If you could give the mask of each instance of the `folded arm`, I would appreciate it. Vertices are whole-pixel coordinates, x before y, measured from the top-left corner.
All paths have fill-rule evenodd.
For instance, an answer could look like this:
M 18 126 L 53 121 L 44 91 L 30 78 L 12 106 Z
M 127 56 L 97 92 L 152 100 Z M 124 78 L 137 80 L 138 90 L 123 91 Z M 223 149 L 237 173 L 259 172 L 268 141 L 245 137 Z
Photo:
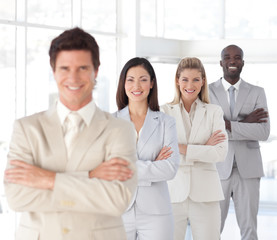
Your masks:
M 164 147 L 160 151 L 157 157 L 154 159 L 141 160 L 137 161 L 138 175 L 138 186 L 151 186 L 152 181 L 153 182 L 166 181 L 172 179 L 175 175 L 179 165 L 179 161 L 178 144 L 176 126 L 174 118 L 166 118 L 165 123 L 164 141 L 163 143 Z M 156 146 L 152 146 L 153 148 Z
M 217 162 L 224 161 L 227 153 L 228 147 L 227 134 L 225 130 L 225 125 L 223 119 L 223 114 L 222 110 L 218 108 L 215 112 L 214 115 L 212 130 L 212 133 L 208 140 L 202 144 L 188 144 L 186 151 L 186 161 L 190 164 L 196 161 L 199 162 L 215 163 Z
M 228 122 L 227 120 L 226 128 L 229 134 L 229 140 L 242 140 L 259 141 L 263 141 L 267 140 L 270 133 L 270 128 L 269 115 L 267 109 L 266 98 L 264 90 L 262 90 L 259 96 L 255 105 L 255 109 L 247 115 L 242 117 L 238 121 L 234 121 Z
M 11 208 L 17 211 L 39 211 L 43 212 L 64 211 L 91 212 L 99 214 L 118 215 L 122 214 L 128 205 L 136 185 L 136 180 L 135 163 L 136 159 L 135 138 L 132 134 L 133 130 L 129 128 L 128 135 L 124 130 L 132 125 L 125 126 L 125 129 L 122 128 L 114 135 L 121 136 L 120 141 L 116 138 L 114 146 L 109 155 L 110 157 L 106 161 L 111 161 L 113 166 L 112 175 L 108 174 L 111 180 L 103 180 L 94 176 L 95 172 L 91 171 L 89 173 L 84 171 L 68 172 L 58 172 L 40 167 L 36 166 L 32 151 L 21 124 L 16 122 L 8 156 L 8 166 L 5 175 L 5 188 L 8 201 Z M 121 159 L 125 159 L 126 163 L 123 164 L 124 168 L 116 167 L 118 160 L 121 164 Z M 117 176 L 116 172 L 124 172 L 121 176 Z M 122 175 L 125 175 L 126 180 L 121 179 Z M 126 171 L 127 164 L 130 172 Z

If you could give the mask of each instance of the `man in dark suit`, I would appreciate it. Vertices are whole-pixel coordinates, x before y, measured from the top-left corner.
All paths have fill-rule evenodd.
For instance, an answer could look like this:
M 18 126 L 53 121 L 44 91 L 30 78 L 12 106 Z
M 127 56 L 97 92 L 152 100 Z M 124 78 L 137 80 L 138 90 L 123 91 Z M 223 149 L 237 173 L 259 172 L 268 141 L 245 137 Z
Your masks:
M 225 198 L 220 204 L 221 208 L 221 233 L 228 213 L 230 198 L 233 199 L 238 224 L 240 228 L 241 236 L 241 240 L 257 240 L 257 218 L 259 203 L 259 197 L 260 179 L 264 174 L 259 142 L 267 140 L 270 132 L 270 126 L 267 108 L 266 96 L 263 88 L 249 84 L 240 78 L 241 71 L 244 65 L 243 54 L 243 50 L 239 47 L 235 45 L 229 45 L 222 50 L 220 64 L 223 70 L 223 78 L 209 85 L 210 95 L 211 102 L 221 106 L 224 112 L 225 126 L 228 134 L 229 144 L 228 146 L 229 150 L 225 161 L 217 164 L 218 171 L 220 176 Z

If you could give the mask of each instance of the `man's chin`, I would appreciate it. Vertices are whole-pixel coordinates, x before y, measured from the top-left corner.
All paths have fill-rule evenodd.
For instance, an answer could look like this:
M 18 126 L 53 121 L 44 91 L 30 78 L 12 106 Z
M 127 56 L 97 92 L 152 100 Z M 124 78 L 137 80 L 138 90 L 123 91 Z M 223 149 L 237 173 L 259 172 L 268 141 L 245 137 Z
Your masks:
M 240 77 L 240 72 L 229 72 L 229 77 L 232 79 L 236 79 Z

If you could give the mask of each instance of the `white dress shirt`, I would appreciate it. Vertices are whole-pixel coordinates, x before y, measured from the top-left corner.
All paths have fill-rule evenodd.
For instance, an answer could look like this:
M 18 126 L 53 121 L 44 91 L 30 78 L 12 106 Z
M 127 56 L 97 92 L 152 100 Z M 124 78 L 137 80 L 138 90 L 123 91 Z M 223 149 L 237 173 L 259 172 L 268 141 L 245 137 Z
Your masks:
M 241 77 L 239 80 L 236 84 L 232 85 L 226 80 L 223 78 L 221 78 L 221 81 L 224 88 L 226 92 L 227 96 L 228 103 L 230 103 L 230 99 L 228 89 L 231 87 L 229 86 L 233 86 L 235 89 L 234 94 L 235 92 L 235 101 L 236 99 L 238 94 L 240 83 L 241 85 Z
M 183 120 L 184 127 L 186 131 L 186 139 L 188 140 L 189 138 L 192 126 L 193 119 L 194 117 L 197 104 L 200 99 L 198 98 L 192 103 L 191 108 L 189 113 L 187 112 L 181 99 L 180 100 L 180 107 Z
M 80 131 L 82 131 L 86 125 L 88 127 L 94 115 L 96 109 L 96 105 L 94 101 L 92 99 L 92 101 L 77 111 L 76 111 L 81 117 L 83 121 L 82 122 L 81 128 Z M 61 124 L 61 126 L 63 127 L 63 131 L 65 134 L 65 126 L 64 122 L 69 113 L 72 112 L 72 111 L 65 106 L 59 99 L 57 102 L 57 111 Z

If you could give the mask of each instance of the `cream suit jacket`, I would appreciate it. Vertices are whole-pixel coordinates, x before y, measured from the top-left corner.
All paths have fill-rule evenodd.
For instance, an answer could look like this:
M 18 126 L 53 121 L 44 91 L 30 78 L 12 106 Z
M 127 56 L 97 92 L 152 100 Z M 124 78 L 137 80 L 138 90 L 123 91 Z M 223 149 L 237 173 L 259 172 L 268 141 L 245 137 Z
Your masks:
M 233 114 L 233 118 L 231 118 L 229 103 L 227 97 L 228 96 L 222 84 L 221 79 L 209 85 L 210 95 L 211 102 L 222 107 L 226 119 L 231 121 L 231 132 L 228 131 L 229 145 L 228 153 L 225 162 L 217 164 L 218 171 L 221 179 L 224 180 L 228 179 L 232 171 L 234 156 L 235 156 L 237 167 L 241 177 L 244 178 L 259 178 L 264 175 L 263 170 L 262 158 L 261 155 L 259 141 L 266 141 L 270 133 L 270 124 L 269 120 L 265 123 L 246 123 L 238 122 L 258 108 L 264 108 L 267 112 L 267 103 L 264 89 L 260 87 L 252 85 L 242 80 L 240 84 L 239 91 L 237 96 Z
M 175 117 L 176 121 L 178 137 L 178 143 L 187 145 L 187 153 L 185 156 L 180 153 L 180 166 L 174 179 L 168 182 L 171 201 L 173 203 L 181 202 L 185 200 L 189 197 L 196 202 L 205 202 L 216 201 L 224 199 L 220 181 L 215 163 L 224 161 L 227 151 L 227 140 L 214 146 L 209 146 L 205 144 L 213 132 L 220 130 L 227 136 L 225 129 L 225 124 L 223 118 L 223 113 L 220 107 L 210 104 L 206 104 L 199 100 L 196 108 L 189 139 L 186 138 L 186 132 L 179 103 L 174 105 L 169 104 L 163 105 L 160 109 L 171 116 Z
M 71 158 L 67 160 L 67 154 L 60 122 L 57 114 L 56 107 L 49 110 L 15 121 L 13 133 L 7 160 L 18 159 L 43 168 L 57 172 L 54 190 L 41 190 L 20 185 L 5 183 L 6 194 L 9 205 L 13 210 L 23 212 L 17 234 L 16 240 L 58 240 L 62 239 L 75 240 L 103 240 L 112 239 L 121 240 L 126 238 L 121 216 L 129 204 L 136 187 L 136 174 L 129 181 L 106 181 L 95 178 L 88 179 L 88 171 L 93 169 L 101 163 L 115 157 L 120 157 L 130 162 L 130 167 L 135 172 L 136 151 L 135 136 L 133 127 L 129 122 L 117 119 L 97 108 L 94 116 L 89 127 L 85 127 L 78 139 Z
M 175 119 L 161 112 L 148 110 L 137 144 L 137 157 L 138 185 L 133 199 L 130 204 L 129 209 L 135 203 L 138 208 L 143 212 L 147 214 L 167 214 L 171 213 L 171 206 L 167 183 L 167 180 L 174 178 L 179 165 L 179 156 L 177 136 Z M 169 159 L 154 161 L 157 157 L 160 151 L 165 146 L 169 146 L 173 152 Z M 115 116 L 131 121 L 130 118 L 128 106 L 123 109 L 115 113 Z

